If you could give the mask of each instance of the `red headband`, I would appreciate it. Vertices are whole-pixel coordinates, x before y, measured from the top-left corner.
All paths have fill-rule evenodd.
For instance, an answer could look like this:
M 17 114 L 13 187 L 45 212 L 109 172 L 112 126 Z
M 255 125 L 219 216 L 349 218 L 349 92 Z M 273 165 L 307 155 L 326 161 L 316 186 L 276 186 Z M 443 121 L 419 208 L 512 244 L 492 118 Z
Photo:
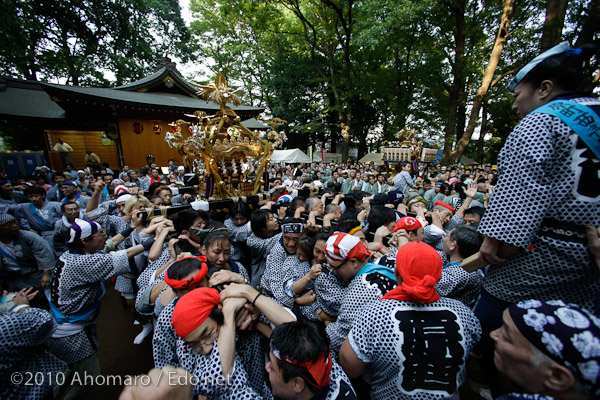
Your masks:
M 206 276 L 208 272 L 208 267 L 206 263 L 207 258 L 203 256 L 196 257 L 185 257 L 178 260 L 170 266 L 165 275 L 164 281 L 173 289 L 187 289 L 193 285 L 198 283 L 203 280 Z M 187 260 L 188 259 L 196 259 L 201 262 L 200 270 L 194 277 L 184 281 L 180 280 L 173 279 L 169 277 L 169 272 L 174 265 L 183 260 Z
M 173 311 L 172 320 L 172 324 L 175 331 L 179 337 L 183 338 L 189 334 L 206 320 L 212 311 L 220 302 L 220 296 L 218 291 L 213 288 L 202 287 L 193 290 L 178 300 Z
M 401 247 L 398 251 L 396 259 L 396 269 L 402 280 L 401 284 L 387 293 L 382 299 L 389 299 L 404 300 L 422 304 L 432 303 L 440 299 L 440 297 L 435 288 L 441 277 L 443 263 L 440 254 L 432 247 L 422 242 L 409 242 Z
M 455 213 L 455 209 L 450 205 L 439 200 L 434 203 L 434 206 L 441 206 L 451 211 L 453 215 Z
M 298 362 L 280 354 L 279 350 L 274 347 L 271 342 L 271 350 L 276 358 L 279 360 L 295 366 L 307 369 L 313 380 L 313 386 L 316 382 L 316 388 L 320 389 L 326 386 L 330 380 L 330 375 L 332 368 L 332 360 L 329 352 L 322 352 L 316 361 L 307 360 L 303 362 Z

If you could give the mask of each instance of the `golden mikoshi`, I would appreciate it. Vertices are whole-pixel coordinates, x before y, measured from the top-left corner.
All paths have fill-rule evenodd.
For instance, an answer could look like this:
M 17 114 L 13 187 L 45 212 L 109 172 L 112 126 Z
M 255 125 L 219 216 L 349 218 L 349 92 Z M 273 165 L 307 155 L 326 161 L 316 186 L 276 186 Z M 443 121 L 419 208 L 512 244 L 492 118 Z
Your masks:
M 285 121 L 276 118 L 271 121 L 265 121 L 274 129 L 266 134 L 250 130 L 241 124 L 240 118 L 228 104 L 229 102 L 238 107 L 241 103 L 240 95 L 243 91 L 230 89 L 226 80 L 221 73 L 218 73 L 214 83 L 207 85 L 197 85 L 201 89 L 198 93 L 202 99 L 218 104 L 221 109 L 211 116 L 201 110 L 185 116 L 195 118 L 198 122 L 191 123 L 184 120 L 179 120 L 171 124 L 176 130 L 167 134 L 165 140 L 183 156 L 185 164 L 199 176 L 212 175 L 215 186 L 213 192 L 215 197 L 228 197 L 258 194 L 263 183 L 262 176 L 275 148 L 280 147 L 285 139 L 284 134 L 274 131 L 275 126 Z M 253 164 L 258 161 L 258 168 Z M 183 132 L 189 131 L 189 135 Z

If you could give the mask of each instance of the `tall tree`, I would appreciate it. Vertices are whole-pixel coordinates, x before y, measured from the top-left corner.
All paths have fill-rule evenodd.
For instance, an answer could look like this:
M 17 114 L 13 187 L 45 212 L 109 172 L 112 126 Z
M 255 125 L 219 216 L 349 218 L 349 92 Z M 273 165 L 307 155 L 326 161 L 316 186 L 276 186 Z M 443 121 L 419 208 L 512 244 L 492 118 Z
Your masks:
M 435 1 L 393 0 L 368 0 L 361 3 L 358 14 L 354 44 L 356 49 L 354 57 L 355 61 L 354 72 L 361 79 L 355 79 L 356 95 L 377 105 L 381 117 L 385 115 L 383 132 L 387 139 L 392 139 L 394 134 L 408 125 L 425 129 L 434 129 L 437 118 L 432 118 L 431 108 L 439 105 L 443 89 L 441 76 L 445 73 L 443 67 L 443 53 L 436 49 L 434 27 L 429 17 L 435 5 Z
M 444 134 L 444 140 L 443 159 L 448 160 L 451 154 L 453 144 L 455 140 L 459 107 L 459 102 L 465 90 L 464 84 L 465 54 L 466 33 L 465 12 L 466 0 L 453 0 L 447 3 L 451 11 L 455 21 L 455 27 L 453 31 L 454 41 L 454 59 L 451 65 L 452 84 L 447 86 L 448 96 L 449 94 L 447 121 Z
M 477 124 L 482 104 L 494 77 L 500 58 L 503 49 L 508 37 L 508 28 L 510 23 L 510 19 L 514 10 L 515 0 L 503 0 L 503 12 L 500 25 L 492 51 L 480 85 L 473 102 L 468 125 L 462 136 L 456 145 L 455 149 L 451 154 L 451 158 L 456 164 L 464 153 Z
M 342 156 L 343 162 L 347 160 L 350 138 L 350 131 L 352 124 L 352 108 L 354 93 L 351 51 L 351 44 L 354 21 L 353 16 L 353 10 L 354 0 L 325 0 L 300 2 L 300 0 L 280 0 L 281 4 L 295 15 L 301 26 L 301 32 L 309 48 L 314 67 L 321 77 L 326 80 L 334 98 L 334 108 L 342 135 Z M 325 59 L 325 63 L 322 63 L 321 58 Z
M 322 0 L 191 0 L 196 19 L 192 24 L 194 35 L 201 44 L 198 60 L 211 59 L 205 64 L 214 71 L 225 71 L 230 80 L 243 82 L 248 94 L 243 100 L 268 107 L 269 111 L 290 121 L 285 129 L 299 136 L 290 135 L 290 145 L 331 141 L 333 148 L 340 144 L 339 133 L 347 132 L 346 143 L 355 142 L 363 152 L 366 132 L 389 137 L 405 126 L 419 128 L 428 143 L 445 139 L 444 162 L 460 159 L 477 127 L 481 108 L 486 104 L 486 136 L 482 137 L 480 153 L 486 158 L 500 145 L 509 126 L 500 126 L 517 120 L 510 110 L 511 96 L 503 88 L 510 75 L 538 53 L 544 30 L 546 0 L 531 0 L 527 2 L 484 0 Z M 574 42 L 578 37 L 593 41 L 599 28 L 592 17 L 596 15 L 599 2 L 591 0 L 568 0 L 563 37 Z
M 562 35 L 567 8 L 568 0 L 547 0 L 546 13 L 543 28 L 543 33 L 540 46 L 540 50 L 543 52 L 549 49 L 560 42 Z
M 116 77 L 117 84 L 136 79 L 146 74 L 155 60 L 169 52 L 186 58 L 188 50 L 184 43 L 190 38 L 180 13 L 179 3 L 175 0 L 117 0 L 113 1 L 97 0 L 5 0 L 0 5 L 0 32 L 6 43 L 0 50 L 0 67 L 5 73 L 35 80 L 64 80 L 68 83 L 105 86 L 111 84 L 110 80 L 104 77 L 105 72 L 112 72 Z

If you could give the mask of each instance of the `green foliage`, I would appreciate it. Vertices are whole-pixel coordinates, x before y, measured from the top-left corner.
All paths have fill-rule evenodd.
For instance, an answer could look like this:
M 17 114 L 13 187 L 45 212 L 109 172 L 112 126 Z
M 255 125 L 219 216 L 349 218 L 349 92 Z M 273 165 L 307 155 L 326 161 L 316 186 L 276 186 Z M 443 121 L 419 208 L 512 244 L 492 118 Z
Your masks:
M 135 80 L 148 74 L 157 58 L 164 56 L 167 52 L 181 56 L 185 60 L 190 54 L 186 44 L 190 37 L 181 15 L 177 0 L 117 0 L 113 1 L 99 0 L 6 0 L 0 4 L 0 32 L 6 43 L 0 50 L 0 67 L 6 74 L 36 80 L 65 80 L 69 83 L 77 85 L 107 86 L 113 83 L 120 84 Z M 115 74 L 116 83 L 104 77 L 106 71 Z
M 188 30 L 182 20 L 177 0 L 6 0 L 0 3 L 0 31 L 6 40 L 0 51 L 0 67 L 4 73 L 31 79 L 51 80 L 64 79 L 73 84 L 106 86 L 125 83 L 146 75 L 156 59 L 168 52 L 185 60 L 194 60 L 213 73 L 222 72 L 233 86 L 241 86 L 246 90 L 242 100 L 248 104 L 267 107 L 267 113 L 287 120 L 288 147 L 332 144 L 331 151 L 341 151 L 341 123 L 350 123 L 350 141 L 358 145 L 360 152 L 366 151 L 367 135 L 370 143 L 379 143 L 406 126 L 419 129 L 422 138 L 431 143 L 456 140 L 463 132 L 473 98 L 481 82 L 500 23 L 503 2 L 489 0 L 190 0 L 190 8 L 194 18 Z M 511 108 L 512 96 L 504 89 L 514 73 L 538 53 L 547 2 L 540 0 L 516 1 L 509 28 L 508 39 L 486 98 L 487 124 L 484 130 L 492 137 L 484 143 L 485 157 L 493 157 L 518 120 Z M 587 37 L 597 37 L 600 26 L 584 25 L 594 0 L 570 0 L 562 37 L 574 44 L 585 30 Z M 464 38 L 464 57 L 458 57 L 461 34 Z M 107 70 L 114 74 L 116 82 L 105 77 Z M 597 58 L 589 71 L 597 73 Z M 472 144 L 467 151 L 477 152 L 477 146 Z M 199 81 L 213 76 L 200 76 Z

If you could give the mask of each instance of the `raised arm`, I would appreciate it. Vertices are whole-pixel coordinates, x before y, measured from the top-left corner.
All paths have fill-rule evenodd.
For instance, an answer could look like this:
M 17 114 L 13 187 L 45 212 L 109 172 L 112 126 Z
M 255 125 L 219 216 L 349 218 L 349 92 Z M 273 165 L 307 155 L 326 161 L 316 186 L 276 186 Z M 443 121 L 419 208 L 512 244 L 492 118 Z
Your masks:
M 261 312 L 265 315 L 266 318 L 276 326 L 287 322 L 291 322 L 295 321 L 294 317 L 275 301 L 261 294 L 251 286 L 246 284 L 238 284 L 232 283 L 225 288 L 221 293 L 221 299 L 225 299 L 231 297 L 243 297 Z
M 99 203 L 99 198 L 105 186 L 105 184 L 100 177 L 95 183 L 93 183 L 94 187 L 94 191 L 87 205 L 86 209 L 86 213 L 89 213 L 97 208 Z
M 463 203 L 460 208 L 456 211 L 456 215 L 460 217 L 460 218 L 464 218 L 464 214 L 466 210 L 470 207 L 471 204 L 473 199 L 477 192 L 477 184 L 473 182 L 468 185 L 468 187 L 466 191 L 465 190 L 466 197 Z
M 307 274 L 298 280 L 292 285 L 292 289 L 296 295 L 300 295 L 305 290 L 309 283 L 317 278 L 321 274 L 322 270 L 322 265 L 318 263 L 313 265 Z

